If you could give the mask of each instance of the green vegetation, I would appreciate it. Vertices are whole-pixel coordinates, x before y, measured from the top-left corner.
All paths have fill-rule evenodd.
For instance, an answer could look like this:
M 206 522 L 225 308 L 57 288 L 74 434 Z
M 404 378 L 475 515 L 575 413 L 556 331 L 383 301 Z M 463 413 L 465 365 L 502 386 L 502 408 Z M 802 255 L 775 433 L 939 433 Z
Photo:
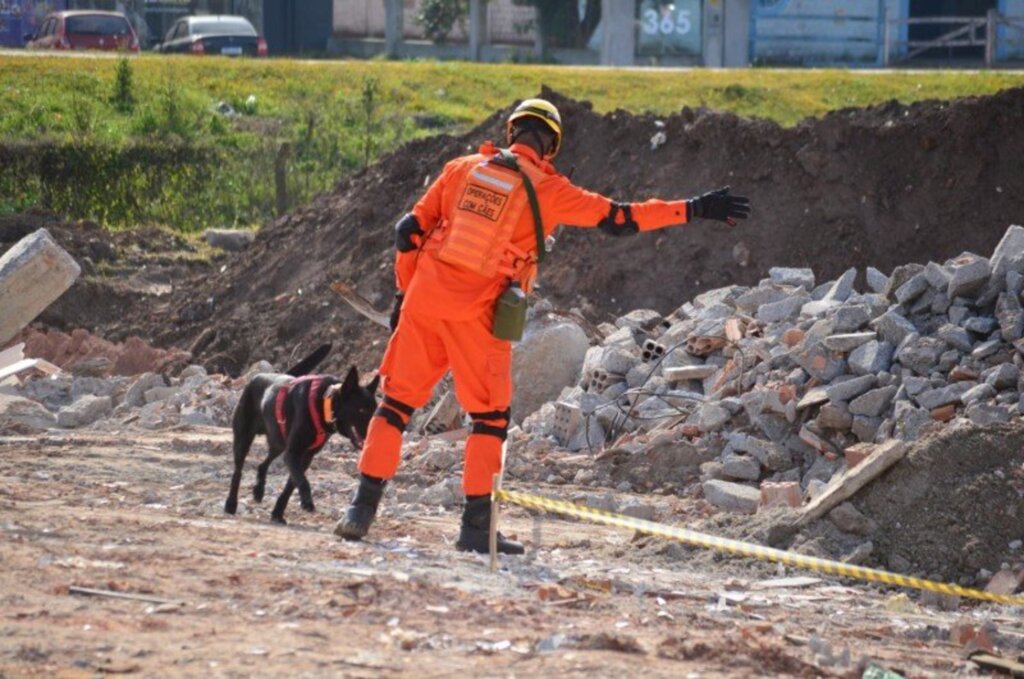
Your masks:
M 210 226 L 259 224 L 275 214 L 280 198 L 275 190 L 275 163 L 286 170 L 286 207 L 301 203 L 404 141 L 442 131 L 461 132 L 519 98 L 535 95 L 543 83 L 574 98 L 591 100 L 598 112 L 618 109 L 666 114 L 688 106 L 706 106 L 771 119 L 785 125 L 834 109 L 896 99 L 904 101 L 990 93 L 1024 84 L 1024 74 L 997 72 L 867 72 L 751 69 L 735 71 L 577 68 L 533 65 L 365 61 L 318 62 L 146 56 L 132 60 L 0 57 L 0 213 L 39 203 L 74 217 L 90 217 L 114 227 L 156 222 L 184 231 Z

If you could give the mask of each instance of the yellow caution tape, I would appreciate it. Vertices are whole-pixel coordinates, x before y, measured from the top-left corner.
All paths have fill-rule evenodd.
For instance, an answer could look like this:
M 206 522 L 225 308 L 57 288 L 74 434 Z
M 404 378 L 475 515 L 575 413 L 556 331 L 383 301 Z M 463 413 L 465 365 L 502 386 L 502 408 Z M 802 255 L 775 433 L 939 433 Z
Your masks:
M 572 516 L 611 526 L 621 527 L 707 549 L 784 564 L 788 566 L 873 582 L 1017 606 L 1024 606 L 1024 596 L 1003 595 L 937 582 L 795 553 L 701 533 L 683 528 L 668 526 L 650 521 L 621 515 L 568 502 L 506 490 L 494 490 L 494 499 L 508 502 L 529 508 Z

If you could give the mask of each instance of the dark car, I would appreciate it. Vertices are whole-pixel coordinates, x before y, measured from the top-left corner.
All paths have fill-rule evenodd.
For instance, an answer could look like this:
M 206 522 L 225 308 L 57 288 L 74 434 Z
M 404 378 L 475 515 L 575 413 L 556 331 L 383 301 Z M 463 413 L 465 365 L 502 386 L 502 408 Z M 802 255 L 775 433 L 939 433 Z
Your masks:
M 267 43 L 246 18 L 239 16 L 218 16 L 194 16 L 182 18 L 173 25 L 166 35 L 163 43 L 156 46 L 156 51 L 167 53 L 181 53 L 235 56 L 266 56 L 268 52 Z
M 44 19 L 36 33 L 25 37 L 27 49 L 78 50 L 101 50 L 139 52 L 140 46 L 135 32 L 125 15 L 114 12 L 88 11 L 64 11 L 50 14 Z

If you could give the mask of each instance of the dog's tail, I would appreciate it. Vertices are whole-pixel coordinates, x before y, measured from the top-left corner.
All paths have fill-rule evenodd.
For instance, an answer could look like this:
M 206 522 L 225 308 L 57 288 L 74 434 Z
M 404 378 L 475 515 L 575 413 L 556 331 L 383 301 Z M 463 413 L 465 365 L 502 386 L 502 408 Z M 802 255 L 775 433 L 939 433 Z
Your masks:
M 310 373 L 319 363 L 323 361 L 332 349 L 332 344 L 328 343 L 321 346 L 308 356 L 294 366 L 287 370 L 286 373 L 291 376 L 296 377 Z

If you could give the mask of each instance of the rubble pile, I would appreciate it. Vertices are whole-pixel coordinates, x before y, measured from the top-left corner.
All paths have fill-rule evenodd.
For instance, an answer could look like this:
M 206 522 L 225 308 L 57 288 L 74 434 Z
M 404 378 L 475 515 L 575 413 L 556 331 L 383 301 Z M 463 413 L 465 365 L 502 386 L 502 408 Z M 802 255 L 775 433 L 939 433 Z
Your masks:
M 811 269 L 775 268 L 756 287 L 728 286 L 703 293 L 665 317 L 652 310 L 636 310 L 601 328 L 603 340 L 586 353 L 579 384 L 527 417 L 512 437 L 514 452 L 525 458 L 547 456 L 550 462 L 531 472 L 511 458 L 509 468 L 554 483 L 573 481 L 636 491 L 661 491 L 701 495 L 718 509 L 748 513 L 775 502 L 795 506 L 821 492 L 830 479 L 858 464 L 887 440 L 914 441 L 931 430 L 1008 422 L 1022 416 L 1022 355 L 1024 351 L 1024 228 L 1012 225 L 989 258 L 966 252 L 946 262 L 898 266 L 889 276 L 871 267 L 865 271 L 866 288 L 857 290 L 858 270 L 850 269 L 837 279 L 819 284 Z M 610 464 L 556 465 L 547 453 L 557 448 L 594 454 Z
M 191 365 L 172 378 L 157 373 L 147 372 L 133 377 L 123 376 L 101 377 L 63 372 L 49 377 L 26 380 L 22 385 L 13 380 L 0 384 L 0 429 L 27 433 L 54 428 L 72 429 L 89 428 L 104 430 L 119 430 L 127 427 L 149 430 L 163 429 L 179 425 L 230 426 L 231 418 L 243 382 L 220 375 L 208 375 L 201 366 Z M 268 365 L 257 366 L 259 370 L 273 370 Z

